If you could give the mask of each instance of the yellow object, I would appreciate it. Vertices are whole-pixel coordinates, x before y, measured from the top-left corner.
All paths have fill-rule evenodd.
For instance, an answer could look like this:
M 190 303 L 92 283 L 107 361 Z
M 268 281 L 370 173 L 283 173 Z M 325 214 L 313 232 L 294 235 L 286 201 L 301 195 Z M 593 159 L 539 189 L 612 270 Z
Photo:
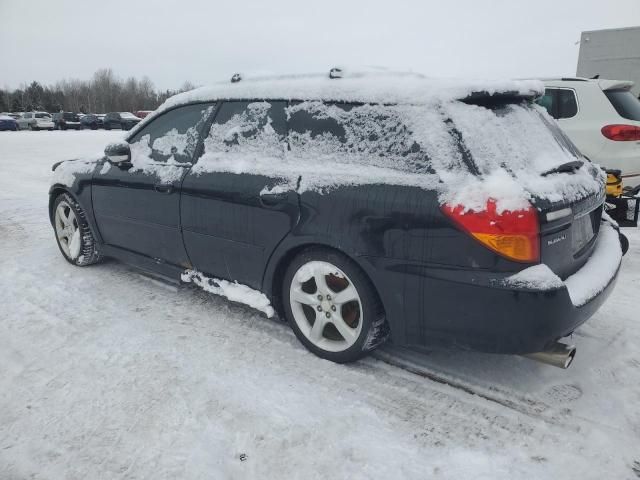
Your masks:
M 617 197 L 621 196 L 622 192 L 622 179 L 620 175 L 615 173 L 607 172 L 606 196 Z

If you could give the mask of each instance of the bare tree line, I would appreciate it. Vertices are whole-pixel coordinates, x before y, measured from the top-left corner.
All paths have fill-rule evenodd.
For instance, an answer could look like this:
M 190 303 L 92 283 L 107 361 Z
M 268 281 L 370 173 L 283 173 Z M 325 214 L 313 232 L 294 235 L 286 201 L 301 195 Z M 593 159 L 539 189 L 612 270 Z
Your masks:
M 89 113 L 104 113 L 114 111 L 154 110 L 167 98 L 177 93 L 193 89 L 193 85 L 188 81 L 178 90 L 157 91 L 152 81 L 146 76 L 139 79 L 132 77 L 123 80 L 115 75 L 111 68 L 97 70 L 91 80 L 82 80 L 76 79 L 59 81 L 52 85 L 45 86 L 36 81 L 14 90 L 0 89 L 0 111 L 16 112 L 38 110 L 51 112 L 66 111 Z

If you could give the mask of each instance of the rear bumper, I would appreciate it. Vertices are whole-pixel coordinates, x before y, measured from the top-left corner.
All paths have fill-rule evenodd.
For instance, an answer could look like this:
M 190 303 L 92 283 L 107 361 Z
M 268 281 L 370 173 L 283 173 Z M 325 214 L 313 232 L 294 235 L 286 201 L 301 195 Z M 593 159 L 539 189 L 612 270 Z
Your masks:
M 384 304 L 391 327 L 394 343 L 406 346 L 427 346 L 433 344 L 442 344 L 491 353 L 522 354 L 542 351 L 554 341 L 571 333 L 594 314 L 606 300 L 614 288 L 621 260 L 612 258 L 604 278 L 599 279 L 600 285 L 591 291 L 577 295 L 569 280 L 558 287 L 549 289 L 511 286 L 505 278 L 490 272 L 475 272 L 401 264 L 389 259 L 368 257 L 377 274 L 375 282 Z M 594 249 L 592 256 L 576 275 L 583 275 L 582 281 L 601 268 Z

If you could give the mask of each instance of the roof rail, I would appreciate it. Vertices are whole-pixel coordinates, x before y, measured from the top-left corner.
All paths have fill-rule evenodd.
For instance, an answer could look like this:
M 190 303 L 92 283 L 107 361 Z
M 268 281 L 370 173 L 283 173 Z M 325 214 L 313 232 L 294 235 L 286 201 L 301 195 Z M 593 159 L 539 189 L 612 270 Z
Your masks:
M 343 71 L 339 68 L 335 67 L 331 69 L 329 73 L 329 78 L 332 79 L 342 78 L 343 76 Z
M 242 79 L 242 75 L 239 73 L 235 73 L 231 78 L 231 83 L 237 83 L 241 81 Z

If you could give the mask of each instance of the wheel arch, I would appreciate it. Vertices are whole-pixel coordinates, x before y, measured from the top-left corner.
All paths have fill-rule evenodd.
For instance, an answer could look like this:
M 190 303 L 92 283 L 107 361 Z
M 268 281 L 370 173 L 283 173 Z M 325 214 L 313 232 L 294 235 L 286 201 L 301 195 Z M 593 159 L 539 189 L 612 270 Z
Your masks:
M 379 291 L 373 266 L 360 257 L 330 242 L 316 239 L 301 239 L 291 242 L 291 241 L 281 244 L 271 256 L 267 265 L 263 276 L 262 287 L 263 292 L 269 297 L 275 310 L 282 316 L 283 312 L 281 299 L 282 297 L 282 282 L 287 268 L 291 261 L 302 251 L 313 248 L 322 248 L 332 250 L 344 255 L 356 264 L 363 272 L 371 284 L 375 294 L 385 313 L 387 322 L 393 333 L 394 327 L 393 322 L 386 313 L 390 311 L 385 304 L 384 298 Z
M 77 202 L 78 200 L 69 189 L 61 184 L 56 184 L 50 187 L 49 194 L 49 201 L 48 210 L 50 222 L 53 226 L 53 209 L 55 202 L 56 198 L 61 194 L 65 193 L 73 197 Z

